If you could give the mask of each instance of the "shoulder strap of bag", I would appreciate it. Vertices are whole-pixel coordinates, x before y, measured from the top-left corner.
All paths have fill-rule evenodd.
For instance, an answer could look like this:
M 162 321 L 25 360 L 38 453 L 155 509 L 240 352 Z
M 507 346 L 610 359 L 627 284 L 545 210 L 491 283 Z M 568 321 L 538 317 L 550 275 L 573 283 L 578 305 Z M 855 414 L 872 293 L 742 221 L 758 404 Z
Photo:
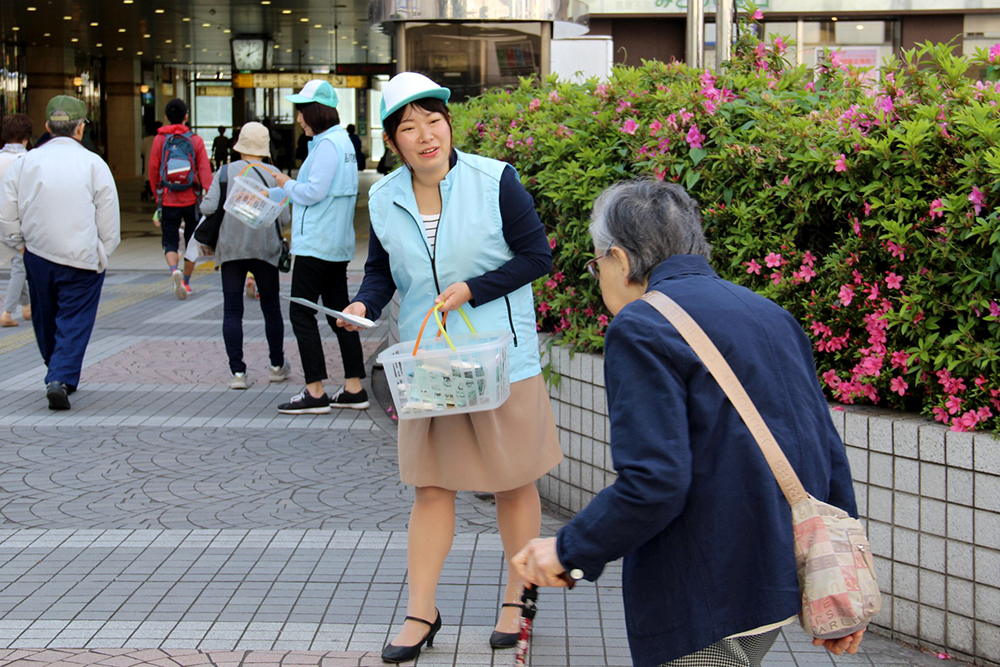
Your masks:
M 791 505 L 806 499 L 808 495 L 773 435 L 728 363 L 705 332 L 687 312 L 667 295 L 657 291 L 649 291 L 641 297 L 664 316 L 677 330 L 698 356 L 716 380 L 740 415 L 758 444 L 787 501 Z

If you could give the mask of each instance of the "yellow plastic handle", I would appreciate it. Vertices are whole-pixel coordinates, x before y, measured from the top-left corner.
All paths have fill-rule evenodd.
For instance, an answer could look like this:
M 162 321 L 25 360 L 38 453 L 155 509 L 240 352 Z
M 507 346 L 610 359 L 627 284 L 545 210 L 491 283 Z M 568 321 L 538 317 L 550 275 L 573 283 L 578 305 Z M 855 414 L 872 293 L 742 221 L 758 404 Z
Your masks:
M 273 176 L 276 176 L 275 172 L 270 169 L 265 165 L 260 163 L 248 163 L 246 167 L 240 172 L 239 176 L 245 176 L 249 170 L 255 167 L 259 167 L 263 169 L 269 173 Z M 283 206 L 288 202 L 288 198 L 287 196 L 280 202 L 279 206 Z
M 420 328 L 413 352 L 413 356 L 416 356 L 427 323 L 431 315 L 434 315 L 439 330 L 439 334 L 443 335 L 451 350 L 455 351 L 455 347 L 445 329 L 439 310 L 444 303 L 443 301 L 436 304 L 433 308 L 429 310 Z M 475 329 L 460 306 L 457 310 L 472 333 L 475 333 Z

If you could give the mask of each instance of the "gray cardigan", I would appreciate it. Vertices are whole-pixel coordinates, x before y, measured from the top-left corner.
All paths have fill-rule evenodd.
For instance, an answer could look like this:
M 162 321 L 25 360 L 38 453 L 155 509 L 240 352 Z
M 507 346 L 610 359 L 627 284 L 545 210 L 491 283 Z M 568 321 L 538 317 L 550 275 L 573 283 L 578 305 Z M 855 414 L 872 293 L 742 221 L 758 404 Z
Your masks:
M 216 262 L 220 265 L 228 261 L 247 259 L 260 259 L 276 267 L 280 254 L 280 245 L 275 223 L 258 228 L 252 228 L 226 212 L 220 227 L 218 243 L 215 249 Z M 243 160 L 239 160 L 222 167 L 216 172 L 211 185 L 201 204 L 201 213 L 205 216 L 216 211 L 219 205 L 220 191 L 219 183 L 222 170 L 227 169 L 227 184 L 228 192 L 232 190 L 234 178 L 250 163 Z M 243 177 L 257 181 L 263 176 L 263 183 L 268 187 L 276 187 L 276 181 L 269 171 L 259 166 L 255 169 L 250 169 Z M 290 208 L 285 205 L 277 219 L 283 228 L 290 222 Z

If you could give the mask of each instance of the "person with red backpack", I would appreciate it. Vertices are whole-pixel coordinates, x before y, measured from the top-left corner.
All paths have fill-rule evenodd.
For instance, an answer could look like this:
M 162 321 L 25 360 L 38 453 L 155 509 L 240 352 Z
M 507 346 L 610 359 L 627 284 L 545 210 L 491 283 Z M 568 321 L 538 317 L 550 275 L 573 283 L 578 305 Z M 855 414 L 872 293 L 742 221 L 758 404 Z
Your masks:
M 195 263 L 185 260 L 183 274 L 179 269 L 179 231 L 182 221 L 185 226 L 185 244 L 190 243 L 198 218 L 197 206 L 202 192 L 211 186 L 212 172 L 204 141 L 187 127 L 188 111 L 186 103 L 180 99 L 173 99 L 166 104 L 165 113 L 169 124 L 160 128 L 154 140 L 149 161 L 149 181 L 156 198 L 164 252 L 174 283 L 174 294 L 183 301 L 191 291 L 190 280 Z

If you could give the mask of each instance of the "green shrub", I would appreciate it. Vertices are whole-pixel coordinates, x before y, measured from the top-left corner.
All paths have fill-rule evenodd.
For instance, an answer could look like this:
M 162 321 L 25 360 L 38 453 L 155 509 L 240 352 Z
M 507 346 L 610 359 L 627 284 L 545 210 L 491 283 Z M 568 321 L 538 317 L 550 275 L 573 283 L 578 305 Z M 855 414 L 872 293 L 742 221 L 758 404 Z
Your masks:
M 534 197 L 553 246 L 554 274 L 535 285 L 540 329 L 559 333 L 564 345 L 599 353 L 608 321 L 596 285 L 583 266 L 594 254 L 587 231 L 591 204 L 602 189 L 622 178 L 652 177 L 677 181 L 700 201 L 716 268 L 724 277 L 772 298 L 798 317 L 813 340 L 822 383 L 831 398 L 846 403 L 869 402 L 922 411 L 960 431 L 1000 427 L 1000 232 L 997 209 L 1000 169 L 1000 87 L 964 76 L 972 63 L 994 72 L 1000 61 L 1000 46 L 969 59 L 953 55 L 951 46 L 927 44 L 885 64 L 880 81 L 840 64 L 838 54 L 830 52 L 815 71 L 787 64 L 781 39 L 761 43 L 743 22 L 733 61 L 715 76 L 676 63 L 646 62 L 639 68 L 615 68 L 609 80 L 578 85 L 550 77 L 543 82 L 525 80 L 514 90 L 493 90 L 455 109 L 455 138 L 462 149 L 511 162 Z

